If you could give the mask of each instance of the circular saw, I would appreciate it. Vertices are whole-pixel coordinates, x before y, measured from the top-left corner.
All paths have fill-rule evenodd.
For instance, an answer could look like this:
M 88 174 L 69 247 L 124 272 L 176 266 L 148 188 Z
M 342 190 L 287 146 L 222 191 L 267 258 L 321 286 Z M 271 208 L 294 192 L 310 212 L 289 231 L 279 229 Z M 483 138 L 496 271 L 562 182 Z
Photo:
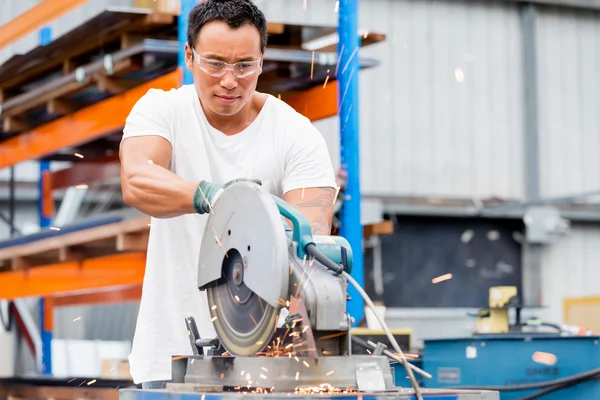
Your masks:
M 263 191 L 260 185 L 249 182 L 238 182 L 224 190 L 214 204 L 208 219 L 201 246 L 199 273 L 199 288 L 206 288 L 212 321 L 219 339 L 223 345 L 231 354 L 252 355 L 259 353 L 267 346 L 275 330 L 282 304 L 281 299 L 286 297 L 289 282 L 287 241 L 282 219 L 271 195 Z
M 298 210 L 264 190 L 260 185 L 252 182 L 239 182 L 231 185 L 221 193 L 212 206 L 202 240 L 198 270 L 198 288 L 206 291 L 212 321 L 220 343 L 231 355 L 242 356 L 261 355 L 272 342 L 277 331 L 281 307 L 289 307 L 290 314 L 299 315 L 303 326 L 329 332 L 347 329 L 350 325 L 346 309 L 346 282 L 341 276 L 332 273 L 308 255 L 306 249 L 311 245 L 318 248 L 319 252 L 348 272 L 351 267 L 351 256 L 350 247 L 344 238 L 329 236 L 313 236 L 308 222 Z M 303 332 L 312 338 L 312 332 L 304 328 Z

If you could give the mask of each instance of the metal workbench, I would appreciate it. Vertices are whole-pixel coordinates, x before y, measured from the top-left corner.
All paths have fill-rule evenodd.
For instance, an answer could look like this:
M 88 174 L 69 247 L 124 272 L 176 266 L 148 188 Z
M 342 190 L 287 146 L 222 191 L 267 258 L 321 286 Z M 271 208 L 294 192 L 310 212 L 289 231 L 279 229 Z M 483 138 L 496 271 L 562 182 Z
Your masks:
M 121 389 L 119 395 L 119 400 L 238 400 L 251 398 L 258 400 L 293 399 L 308 399 L 313 397 L 321 399 L 370 400 L 380 399 L 383 400 L 417 400 L 412 389 L 404 388 L 398 388 L 398 392 L 376 393 L 328 394 L 316 394 L 312 395 L 288 393 L 254 394 L 245 394 L 237 392 L 205 393 L 197 393 L 174 391 L 168 389 L 160 390 L 151 390 Z M 438 389 L 422 389 L 423 398 L 427 400 L 500 400 L 499 392 L 477 391 L 462 391 Z

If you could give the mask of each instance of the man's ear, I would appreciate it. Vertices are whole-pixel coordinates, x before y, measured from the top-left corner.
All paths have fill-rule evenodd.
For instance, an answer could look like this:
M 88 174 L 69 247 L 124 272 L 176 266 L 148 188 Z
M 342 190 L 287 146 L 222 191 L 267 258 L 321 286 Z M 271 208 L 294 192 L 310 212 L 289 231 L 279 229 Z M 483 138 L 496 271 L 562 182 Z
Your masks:
M 188 70 L 192 72 L 194 60 L 193 59 L 193 53 L 191 47 L 188 42 L 186 42 L 185 47 L 185 64 Z

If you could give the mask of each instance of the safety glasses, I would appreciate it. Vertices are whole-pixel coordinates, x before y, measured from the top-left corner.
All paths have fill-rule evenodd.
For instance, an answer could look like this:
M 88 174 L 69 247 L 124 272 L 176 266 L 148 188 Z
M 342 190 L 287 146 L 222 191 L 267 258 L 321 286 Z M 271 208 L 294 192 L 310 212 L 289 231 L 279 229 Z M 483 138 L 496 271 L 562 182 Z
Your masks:
M 213 77 L 222 77 L 228 70 L 232 71 L 235 77 L 240 78 L 245 78 L 257 72 L 260 67 L 260 62 L 262 57 L 256 60 L 238 62 L 233 64 L 229 64 L 218 60 L 209 59 L 199 56 L 193 47 L 192 50 L 195 61 L 201 70 Z

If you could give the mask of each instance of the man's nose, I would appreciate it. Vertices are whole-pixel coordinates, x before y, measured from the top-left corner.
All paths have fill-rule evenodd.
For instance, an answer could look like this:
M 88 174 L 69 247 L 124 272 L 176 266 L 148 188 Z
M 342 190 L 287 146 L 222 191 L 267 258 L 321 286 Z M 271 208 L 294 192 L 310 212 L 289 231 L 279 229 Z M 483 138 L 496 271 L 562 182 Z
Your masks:
M 228 69 L 221 79 L 221 86 L 229 90 L 235 89 L 237 86 L 237 80 L 235 76 L 232 71 Z

